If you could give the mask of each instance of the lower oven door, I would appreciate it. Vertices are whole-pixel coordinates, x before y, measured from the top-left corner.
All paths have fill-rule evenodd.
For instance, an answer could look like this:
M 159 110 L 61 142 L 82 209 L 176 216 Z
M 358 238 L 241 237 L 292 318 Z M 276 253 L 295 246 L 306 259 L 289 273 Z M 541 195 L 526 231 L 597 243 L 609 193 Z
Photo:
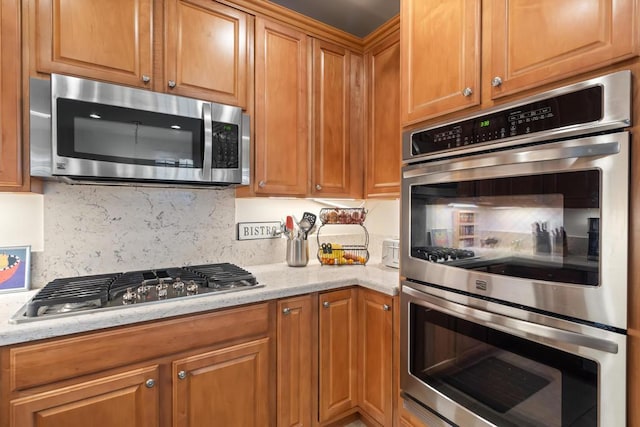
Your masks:
M 547 325 L 524 320 L 528 317 L 541 317 L 515 308 L 485 302 L 486 311 L 443 298 L 449 292 L 436 290 L 437 296 L 411 288 L 411 282 L 402 283 L 401 305 L 401 388 L 406 407 L 432 427 L 436 425 L 483 426 L 626 426 L 626 335 L 559 319 L 546 319 Z

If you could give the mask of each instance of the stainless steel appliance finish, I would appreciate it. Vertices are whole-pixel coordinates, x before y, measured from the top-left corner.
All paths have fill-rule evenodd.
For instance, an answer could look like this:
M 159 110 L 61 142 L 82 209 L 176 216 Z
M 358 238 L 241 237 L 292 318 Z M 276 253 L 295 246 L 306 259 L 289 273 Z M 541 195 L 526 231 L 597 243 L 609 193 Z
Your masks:
M 626 419 L 626 336 L 621 334 L 475 298 L 404 281 L 402 285 L 401 306 L 401 386 L 406 404 L 411 411 L 430 425 L 490 426 L 499 425 L 569 425 L 560 422 L 560 417 L 569 418 L 567 414 L 574 407 L 580 404 L 579 400 L 566 394 L 571 380 L 564 374 L 559 378 L 546 374 L 555 361 L 552 356 L 558 352 L 588 363 L 593 362 L 593 369 L 598 369 L 592 382 L 597 383 L 597 392 L 592 388 L 591 402 L 584 402 L 585 407 L 596 404 L 583 414 L 573 415 L 584 417 L 594 423 L 578 425 L 623 426 Z M 468 363 L 475 364 L 489 357 L 510 360 L 517 359 L 510 352 L 521 353 L 510 344 L 521 338 L 535 347 L 533 359 L 524 366 L 525 373 L 530 371 L 546 378 L 537 390 L 525 397 L 516 406 L 502 410 L 487 408 L 477 411 L 468 408 L 484 406 L 473 399 L 456 402 L 456 387 L 449 384 L 434 384 L 418 376 L 437 377 L 442 372 L 464 370 Z M 502 334 L 508 338 L 495 338 L 493 350 L 488 355 L 478 351 L 471 338 L 461 339 L 442 334 L 441 330 L 433 332 L 433 336 L 442 341 L 436 351 L 441 357 L 424 354 L 424 358 L 435 364 L 426 373 L 419 370 L 416 348 L 426 344 L 412 341 L 416 324 L 411 322 L 411 311 L 416 310 L 446 316 L 450 323 L 469 322 L 487 332 L 478 335 Z M 481 384 L 491 399 L 492 384 Z M 538 414 L 528 412 L 527 405 L 538 408 Z M 502 385 L 496 380 L 497 393 Z M 486 415 L 495 415 L 491 422 Z M 501 339 L 509 344 L 500 346 Z
M 10 323 L 22 323 L 107 310 L 118 309 L 142 304 L 157 303 L 180 298 L 191 298 L 258 288 L 262 287 L 251 273 L 233 264 L 227 263 L 166 268 L 55 279 L 47 284 L 10 319 Z
M 626 354 L 630 155 L 631 95 L 631 73 L 625 70 L 482 111 L 467 118 L 404 133 L 403 150 L 405 165 L 402 170 L 400 272 L 403 279 L 401 294 L 401 390 L 407 408 L 430 425 L 506 426 L 626 425 Z
M 631 109 L 630 95 L 631 91 L 631 76 L 629 71 L 621 71 L 549 91 L 517 101 L 481 111 L 464 119 L 444 123 L 403 133 L 402 149 L 404 162 L 408 163 L 467 154 L 487 150 L 489 147 L 494 150 L 523 144 L 555 139 L 564 138 L 626 127 L 630 125 Z M 552 131 L 531 129 L 527 130 L 526 125 L 539 120 L 533 120 L 535 115 L 530 116 L 530 122 L 524 118 L 526 127 L 518 126 L 514 129 L 508 128 L 513 122 L 505 123 L 505 134 L 493 135 L 484 140 L 467 143 L 463 140 L 457 141 L 454 135 L 444 149 L 422 154 L 414 145 L 415 136 L 426 131 L 434 131 L 440 128 L 449 132 L 454 132 L 464 126 L 463 121 L 470 123 L 480 118 L 490 117 L 497 113 L 506 113 L 512 118 L 521 113 L 523 107 L 577 92 L 588 88 L 604 88 L 601 106 L 602 114 L 598 119 L 584 123 L 574 123 L 555 127 Z M 531 111 L 523 111 L 525 114 Z
M 399 268 L 399 239 L 384 239 L 382 247 L 382 256 L 381 260 L 383 265 L 394 268 Z
M 238 107 L 72 77 L 52 74 L 51 81 L 32 78 L 30 82 L 31 175 L 41 177 L 58 177 L 69 182 L 131 183 L 153 185 L 224 185 L 249 183 L 249 117 Z M 109 110 L 122 118 L 117 120 L 103 119 L 93 109 Z M 178 120 L 191 124 L 191 128 L 185 129 L 175 124 Z M 220 130 L 223 124 L 231 130 L 224 132 Z M 77 141 L 69 139 L 83 140 L 81 147 Z
M 414 280 L 435 284 L 545 311 L 625 329 L 627 324 L 627 247 L 625 239 L 628 229 L 629 154 L 629 133 L 619 133 L 594 136 L 454 159 L 407 166 L 403 169 L 401 225 L 401 234 L 404 238 L 401 245 L 401 275 Z M 413 186 L 461 181 L 480 181 L 491 178 L 501 178 L 526 175 L 542 175 L 557 172 L 583 171 L 592 169 L 601 171 L 600 257 L 597 261 L 582 260 L 582 265 L 599 264 L 599 286 L 578 286 L 551 280 L 530 279 L 489 273 L 465 268 L 458 262 L 430 262 L 412 254 L 411 237 L 418 223 L 412 218 L 411 203 L 411 190 Z M 544 257 L 546 264 L 562 266 L 570 262 L 568 256 Z M 512 250 L 511 255 L 519 255 L 530 260 L 541 258 Z

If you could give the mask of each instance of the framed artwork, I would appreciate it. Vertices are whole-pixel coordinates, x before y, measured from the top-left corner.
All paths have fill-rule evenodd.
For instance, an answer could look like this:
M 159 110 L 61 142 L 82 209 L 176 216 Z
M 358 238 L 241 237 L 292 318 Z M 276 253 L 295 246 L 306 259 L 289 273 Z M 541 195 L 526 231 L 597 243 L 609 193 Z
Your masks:
M 449 246 L 449 233 L 447 229 L 432 229 L 432 246 L 447 247 Z
M 30 289 L 30 246 L 23 246 L 21 247 L 0 247 L 0 292 L 19 291 L 24 291 Z

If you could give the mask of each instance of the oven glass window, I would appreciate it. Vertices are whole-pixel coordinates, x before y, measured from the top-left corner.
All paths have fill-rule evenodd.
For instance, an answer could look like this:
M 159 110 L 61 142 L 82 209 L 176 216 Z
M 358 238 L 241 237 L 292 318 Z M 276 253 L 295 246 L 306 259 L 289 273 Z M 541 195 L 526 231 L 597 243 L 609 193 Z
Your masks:
M 410 335 L 410 373 L 422 381 L 466 408 L 497 425 L 504 426 L 542 426 L 546 427 L 563 426 L 597 426 L 598 415 L 597 394 L 598 364 L 590 360 L 448 315 L 435 310 L 411 304 L 410 313 L 411 330 Z
M 178 116 L 60 98 L 57 100 L 58 122 L 58 154 L 62 156 L 100 161 L 161 167 L 184 168 L 202 168 L 204 147 L 203 130 L 203 121 L 195 118 Z
M 520 278 L 594 286 L 599 285 L 599 250 L 600 192 L 601 174 L 598 169 L 541 175 L 498 178 L 411 186 L 411 256 L 467 269 Z

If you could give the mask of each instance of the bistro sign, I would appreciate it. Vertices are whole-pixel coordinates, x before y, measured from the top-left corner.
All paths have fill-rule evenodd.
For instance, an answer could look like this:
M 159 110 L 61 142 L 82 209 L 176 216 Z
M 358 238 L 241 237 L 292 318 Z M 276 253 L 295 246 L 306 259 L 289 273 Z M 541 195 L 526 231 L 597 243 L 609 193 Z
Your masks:
M 276 232 L 281 229 L 281 223 L 277 221 L 273 222 L 242 222 L 237 224 L 237 240 L 246 240 L 269 239 L 278 238 L 281 236 Z

